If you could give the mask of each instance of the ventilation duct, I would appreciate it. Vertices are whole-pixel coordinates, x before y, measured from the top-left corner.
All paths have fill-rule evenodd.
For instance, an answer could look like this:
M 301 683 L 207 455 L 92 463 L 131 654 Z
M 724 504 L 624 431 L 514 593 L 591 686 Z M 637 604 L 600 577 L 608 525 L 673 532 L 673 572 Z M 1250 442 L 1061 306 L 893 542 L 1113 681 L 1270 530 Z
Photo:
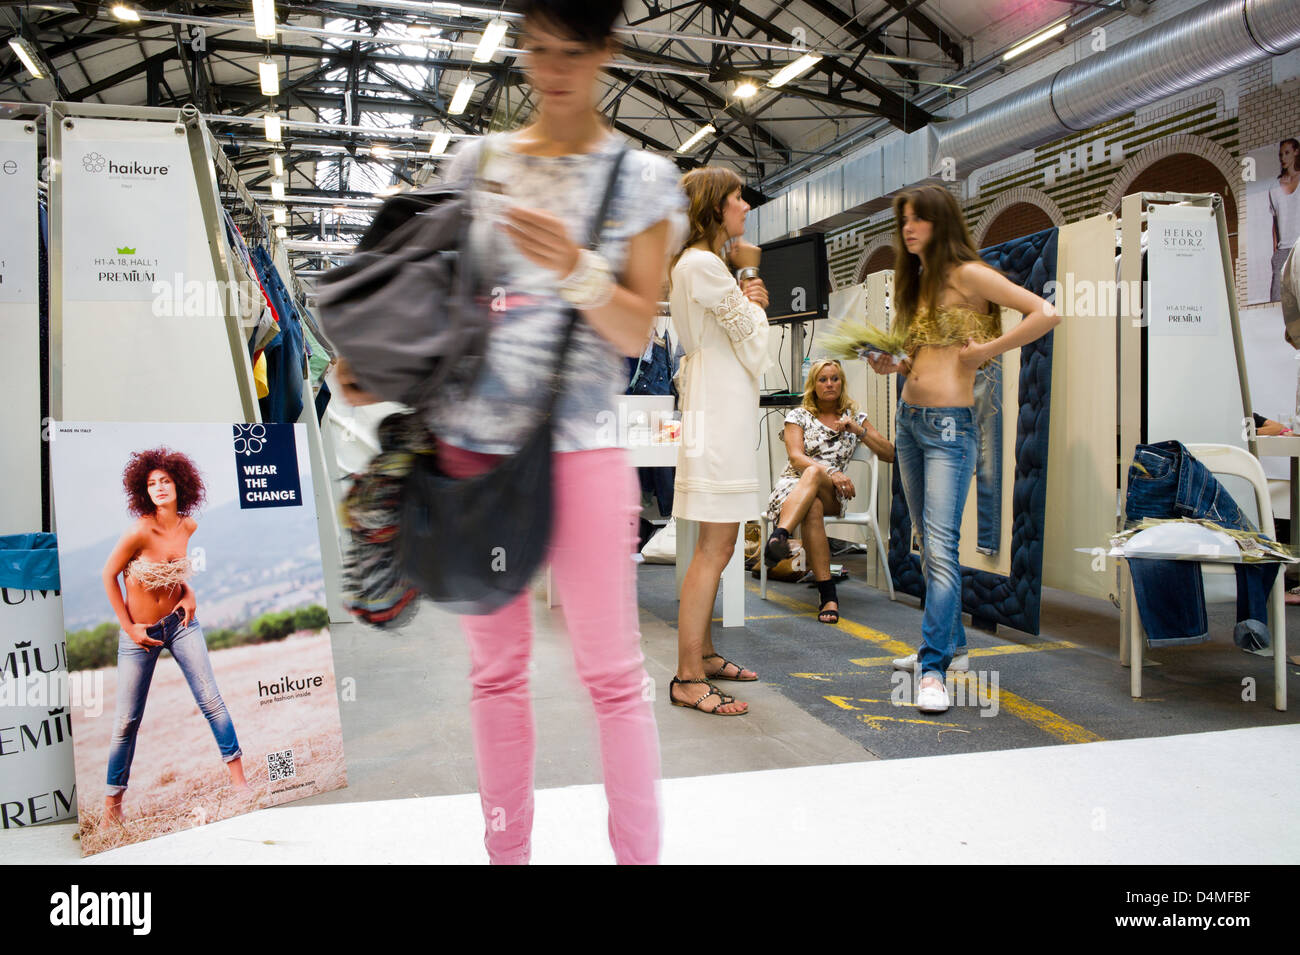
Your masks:
M 1300 0 L 1213 0 L 1062 69 L 1016 93 L 951 122 L 933 125 L 927 129 L 933 140 L 933 173 L 937 174 L 945 158 L 955 159 L 957 174 L 963 176 L 984 165 L 1092 127 L 1133 110 L 1300 45 Z

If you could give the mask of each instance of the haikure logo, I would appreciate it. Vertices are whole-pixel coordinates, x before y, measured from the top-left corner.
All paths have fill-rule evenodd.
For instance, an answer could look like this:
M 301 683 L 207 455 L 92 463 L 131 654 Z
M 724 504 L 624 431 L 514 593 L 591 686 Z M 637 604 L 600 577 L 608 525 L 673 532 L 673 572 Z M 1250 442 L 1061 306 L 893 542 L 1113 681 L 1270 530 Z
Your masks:
M 234 449 L 237 455 L 242 454 L 246 456 L 250 456 L 261 452 L 266 442 L 266 428 L 260 424 L 239 424 L 234 426 L 235 430 L 234 441 Z
M 107 171 L 110 176 L 144 177 L 165 176 L 169 174 L 170 167 L 165 165 L 153 165 L 138 161 L 116 162 L 95 150 L 83 155 L 82 161 L 83 169 L 90 174 L 99 174 Z

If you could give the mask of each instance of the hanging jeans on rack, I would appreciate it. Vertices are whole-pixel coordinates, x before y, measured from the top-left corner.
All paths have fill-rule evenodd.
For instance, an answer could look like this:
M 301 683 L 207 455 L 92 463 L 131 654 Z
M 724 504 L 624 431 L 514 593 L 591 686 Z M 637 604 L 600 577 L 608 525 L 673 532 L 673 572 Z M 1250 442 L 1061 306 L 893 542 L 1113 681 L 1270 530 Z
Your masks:
M 997 356 L 986 366 L 979 369 L 976 374 L 973 411 L 977 428 L 976 488 L 977 499 L 977 551 L 983 554 L 995 554 L 1000 550 L 1002 501 L 1002 356 Z
M 1226 528 L 1255 530 L 1254 526 L 1207 468 L 1177 440 L 1137 446 L 1129 472 L 1126 515 L 1129 521 L 1145 518 L 1198 518 L 1211 520 Z M 1129 563 L 1138 610 L 1150 647 L 1201 643 L 1209 638 L 1200 563 L 1193 561 L 1131 559 Z M 1249 650 L 1265 649 L 1272 644 L 1267 622 L 1268 597 L 1279 566 L 1275 563 L 1234 565 L 1237 583 L 1237 623 L 1232 634 L 1238 647 Z

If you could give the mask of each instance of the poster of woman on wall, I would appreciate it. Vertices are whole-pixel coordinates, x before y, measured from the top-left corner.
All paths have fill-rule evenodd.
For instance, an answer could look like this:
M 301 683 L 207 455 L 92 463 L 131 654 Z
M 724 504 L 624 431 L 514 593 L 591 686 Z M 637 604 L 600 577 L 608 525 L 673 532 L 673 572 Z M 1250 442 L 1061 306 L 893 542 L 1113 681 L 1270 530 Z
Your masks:
M 1247 304 L 1260 304 L 1280 301 L 1283 266 L 1300 236 L 1300 137 L 1292 136 L 1279 141 L 1276 145 L 1253 150 L 1248 155 L 1248 169 L 1254 169 L 1255 181 L 1247 183 Z
M 97 673 L 105 690 L 99 711 L 73 705 L 72 720 L 82 850 L 86 855 L 340 787 L 346 782 L 310 470 L 301 425 L 71 423 L 55 425 L 52 455 L 59 556 L 69 670 Z

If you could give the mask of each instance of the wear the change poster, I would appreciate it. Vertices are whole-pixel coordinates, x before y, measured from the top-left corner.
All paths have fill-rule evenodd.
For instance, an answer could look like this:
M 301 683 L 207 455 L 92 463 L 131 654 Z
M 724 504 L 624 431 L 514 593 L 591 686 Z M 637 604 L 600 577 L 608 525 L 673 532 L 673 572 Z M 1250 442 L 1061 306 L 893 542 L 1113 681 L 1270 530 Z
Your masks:
M 73 673 L 94 674 L 103 691 L 98 710 L 72 703 L 72 717 L 82 848 L 88 854 L 342 787 L 346 779 L 307 441 L 303 425 L 62 423 L 55 425 L 52 457 L 68 666 Z

